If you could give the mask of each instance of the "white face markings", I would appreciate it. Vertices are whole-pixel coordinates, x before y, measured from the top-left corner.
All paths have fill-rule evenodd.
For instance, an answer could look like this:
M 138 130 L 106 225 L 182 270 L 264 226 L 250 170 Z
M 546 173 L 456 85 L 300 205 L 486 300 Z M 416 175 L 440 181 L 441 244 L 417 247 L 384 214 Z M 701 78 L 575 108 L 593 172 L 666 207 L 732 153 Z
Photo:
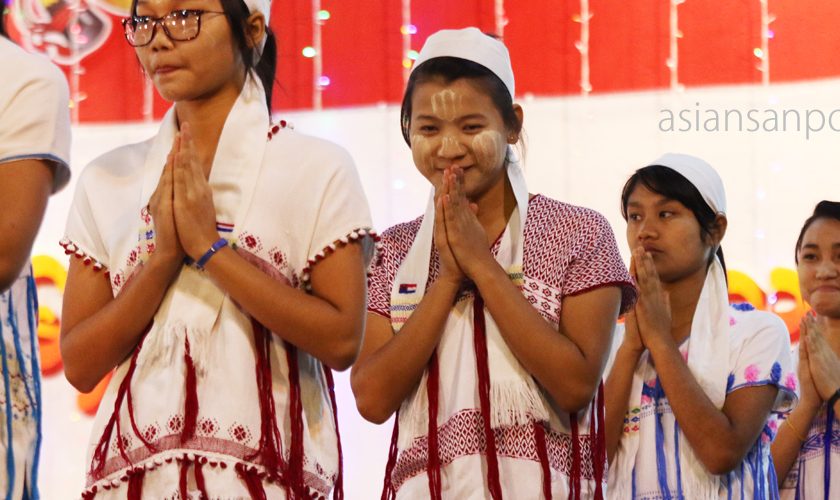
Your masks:
M 442 120 L 450 122 L 456 119 L 461 113 L 463 106 L 463 96 L 454 90 L 447 88 L 435 93 L 432 97 L 431 102 L 432 112 Z
M 423 135 L 421 134 L 412 134 L 410 137 L 410 147 L 412 152 L 412 156 L 415 164 L 421 171 L 430 171 L 434 169 L 433 152 L 433 142 Z
M 474 154 L 476 162 L 480 165 L 490 168 L 496 167 L 503 161 L 506 148 L 506 143 L 501 133 L 496 130 L 489 129 L 482 131 L 474 136 L 472 140 L 472 150 Z

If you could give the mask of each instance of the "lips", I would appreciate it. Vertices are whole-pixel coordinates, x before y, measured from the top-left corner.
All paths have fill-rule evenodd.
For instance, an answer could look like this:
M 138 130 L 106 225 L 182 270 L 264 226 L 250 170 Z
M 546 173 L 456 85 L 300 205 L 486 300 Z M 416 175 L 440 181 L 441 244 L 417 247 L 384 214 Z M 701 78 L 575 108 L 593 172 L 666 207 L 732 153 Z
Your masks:
M 154 68 L 154 75 L 164 75 L 169 74 L 181 68 L 180 67 L 171 65 L 161 65 Z
M 840 286 L 830 285 L 822 285 L 812 290 L 812 293 L 818 292 L 831 293 L 833 292 L 836 293 L 840 292 Z

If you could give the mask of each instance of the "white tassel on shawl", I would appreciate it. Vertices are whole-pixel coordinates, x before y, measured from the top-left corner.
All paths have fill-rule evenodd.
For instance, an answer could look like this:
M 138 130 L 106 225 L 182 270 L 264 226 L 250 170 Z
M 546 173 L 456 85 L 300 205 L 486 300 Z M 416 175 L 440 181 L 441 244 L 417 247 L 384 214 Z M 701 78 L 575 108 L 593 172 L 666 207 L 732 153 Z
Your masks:
M 503 382 L 493 382 L 491 373 L 490 399 L 491 403 L 491 426 L 494 428 L 531 425 L 534 421 L 544 422 L 549 420 L 549 413 L 547 405 L 535 383 L 531 377 L 525 376 L 518 380 L 507 380 Z

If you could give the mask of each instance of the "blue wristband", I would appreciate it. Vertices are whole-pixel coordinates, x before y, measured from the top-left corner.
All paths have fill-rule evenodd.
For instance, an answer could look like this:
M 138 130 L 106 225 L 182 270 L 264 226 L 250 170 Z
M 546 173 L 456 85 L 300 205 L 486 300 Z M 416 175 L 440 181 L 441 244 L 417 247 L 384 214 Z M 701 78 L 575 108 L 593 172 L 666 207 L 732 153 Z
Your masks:
M 196 261 L 196 268 L 203 269 L 207 262 L 222 248 L 228 245 L 228 241 L 224 238 L 220 238 Z

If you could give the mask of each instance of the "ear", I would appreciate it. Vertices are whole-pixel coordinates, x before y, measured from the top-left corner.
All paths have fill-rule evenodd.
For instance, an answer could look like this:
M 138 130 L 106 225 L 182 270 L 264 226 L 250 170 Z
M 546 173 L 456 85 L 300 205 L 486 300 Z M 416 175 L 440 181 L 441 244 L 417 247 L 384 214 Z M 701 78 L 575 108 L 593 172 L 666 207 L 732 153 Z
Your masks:
M 513 110 L 515 114 L 520 125 L 519 131 L 510 131 L 507 138 L 507 142 L 510 144 L 514 144 L 518 142 L 522 130 L 522 126 L 524 122 L 524 113 L 522 107 L 518 104 L 513 104 Z
M 728 221 L 725 215 L 721 214 L 716 215 L 716 216 L 710 232 L 710 243 L 715 247 L 719 246 L 726 232 L 728 225 Z
M 264 16 L 260 11 L 255 11 L 246 19 L 246 35 L 249 48 L 258 48 L 266 33 L 266 25 Z

